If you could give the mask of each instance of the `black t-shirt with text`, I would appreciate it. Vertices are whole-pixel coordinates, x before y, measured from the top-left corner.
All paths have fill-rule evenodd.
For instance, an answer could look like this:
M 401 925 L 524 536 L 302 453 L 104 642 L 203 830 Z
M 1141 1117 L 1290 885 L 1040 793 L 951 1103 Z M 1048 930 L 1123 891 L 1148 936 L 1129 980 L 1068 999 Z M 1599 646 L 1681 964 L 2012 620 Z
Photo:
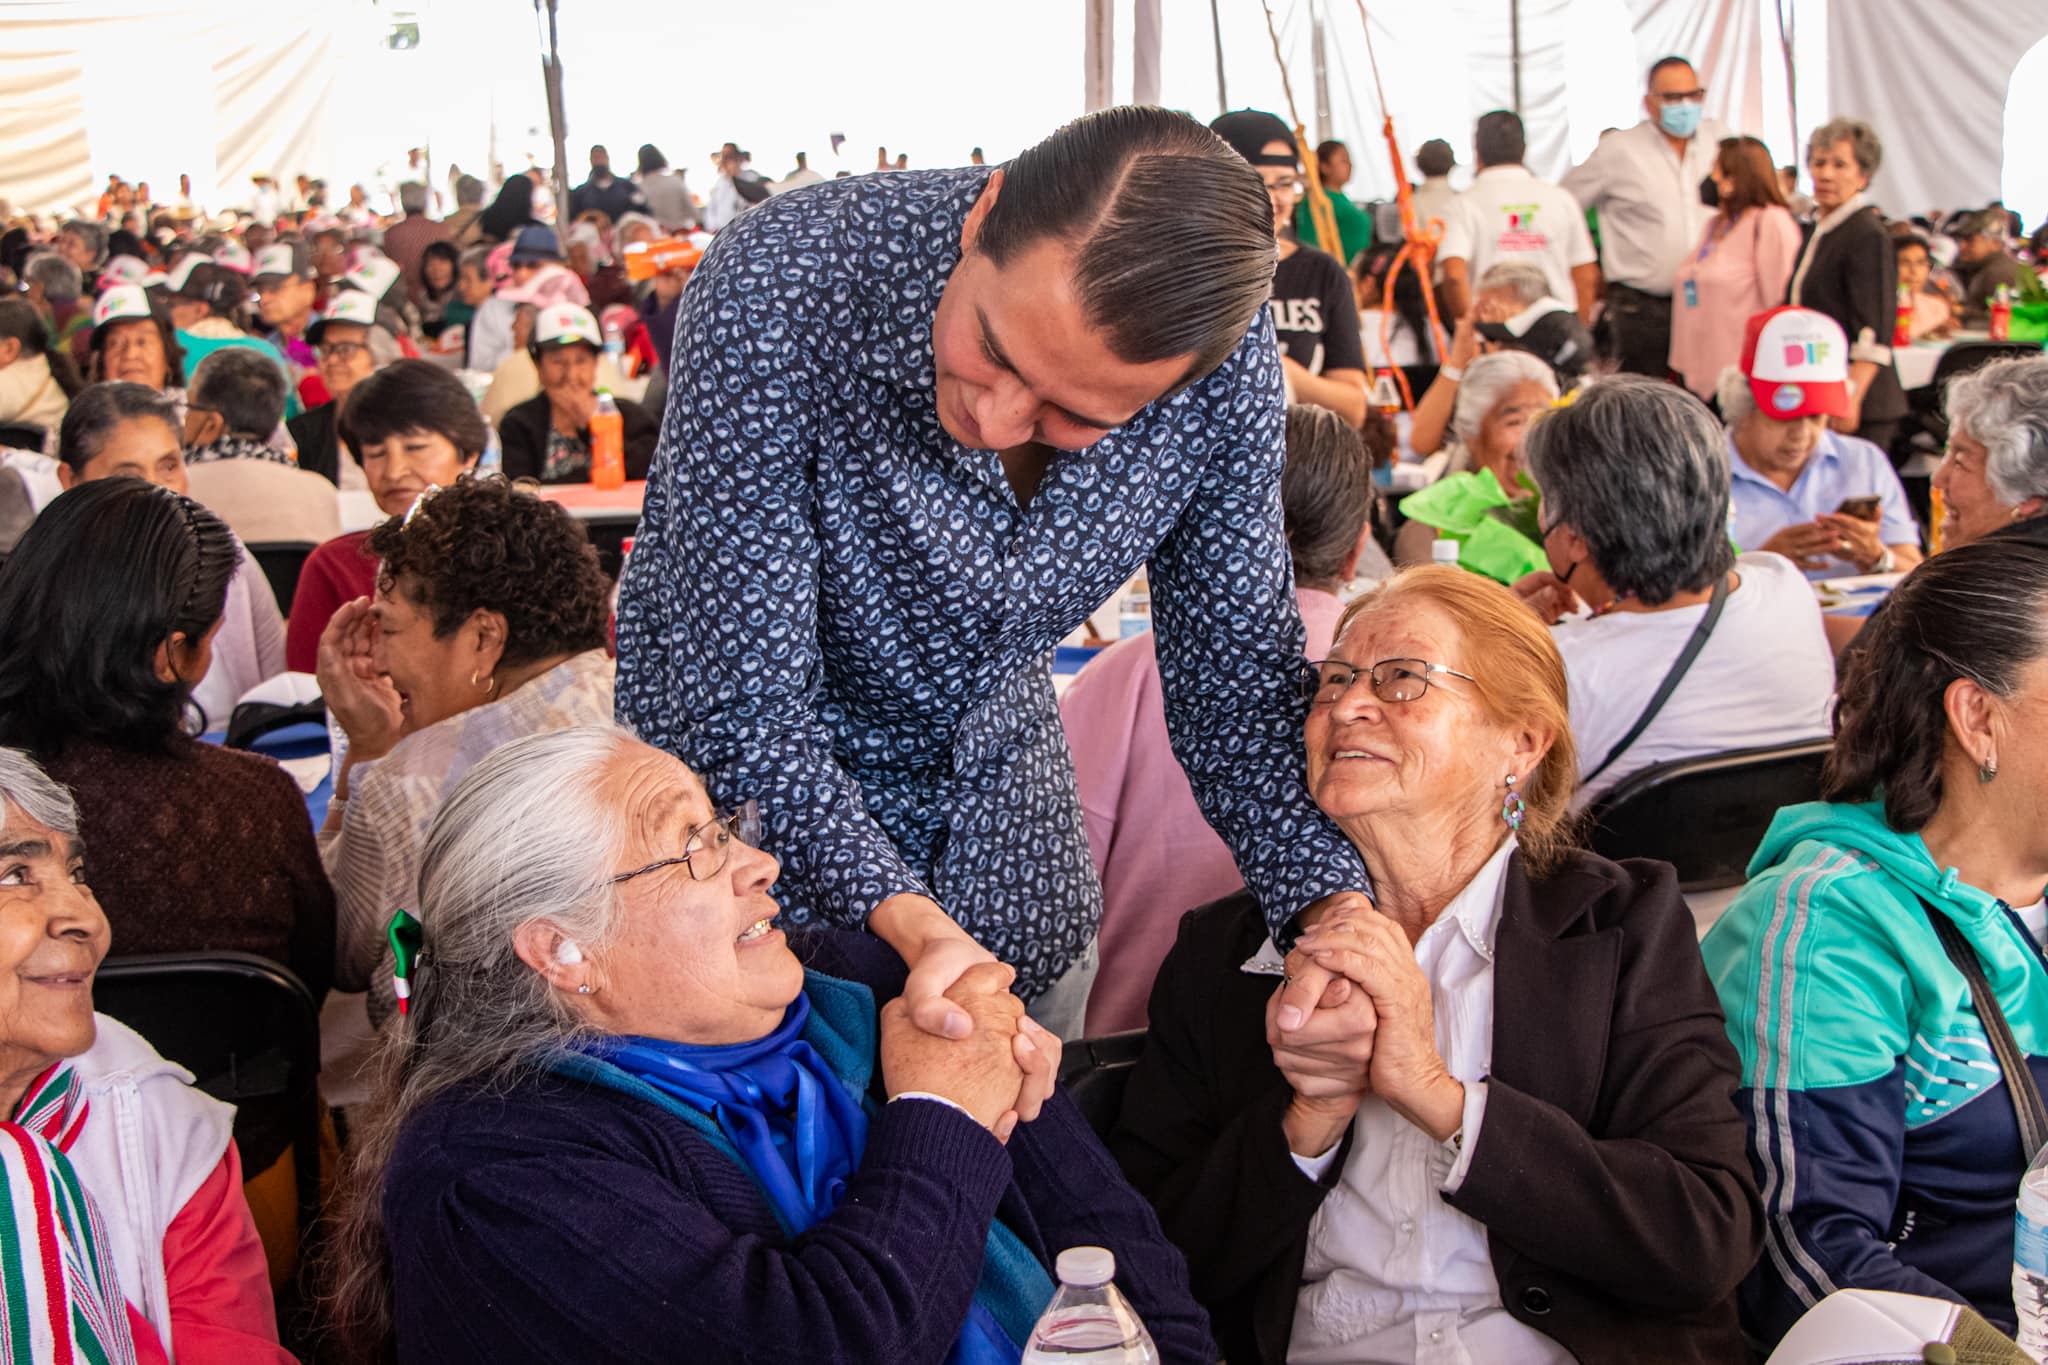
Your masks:
M 1301 247 L 1277 265 L 1269 308 L 1282 352 L 1317 375 L 1340 369 L 1365 370 L 1359 318 L 1350 279 L 1339 261 L 1322 251 Z

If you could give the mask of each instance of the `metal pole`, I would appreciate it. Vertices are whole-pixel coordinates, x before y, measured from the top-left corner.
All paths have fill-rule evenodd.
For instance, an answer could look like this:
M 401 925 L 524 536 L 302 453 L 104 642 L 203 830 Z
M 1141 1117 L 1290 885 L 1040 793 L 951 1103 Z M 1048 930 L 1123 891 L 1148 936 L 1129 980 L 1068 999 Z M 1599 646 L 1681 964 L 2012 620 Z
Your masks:
M 554 155 L 552 179 L 556 206 L 556 228 L 558 236 L 563 235 L 571 216 L 567 163 L 565 116 L 561 64 L 559 54 L 556 0 L 536 0 L 536 5 L 544 5 L 547 24 L 547 49 L 543 61 Z
M 1520 0 L 1509 0 L 1510 14 L 1512 103 L 1513 112 L 1519 117 L 1522 113 L 1522 75 L 1521 66 L 1522 56 Z
M 1212 19 L 1212 32 L 1215 56 L 1218 107 L 1219 115 L 1230 111 L 1225 76 L 1224 52 L 1220 22 L 1219 0 L 1210 0 Z
M 1314 0 L 1310 0 L 1311 40 L 1317 143 L 1331 140 L 1331 102 L 1329 82 L 1324 18 L 1315 5 Z M 1304 148 L 1304 159 L 1309 155 Z

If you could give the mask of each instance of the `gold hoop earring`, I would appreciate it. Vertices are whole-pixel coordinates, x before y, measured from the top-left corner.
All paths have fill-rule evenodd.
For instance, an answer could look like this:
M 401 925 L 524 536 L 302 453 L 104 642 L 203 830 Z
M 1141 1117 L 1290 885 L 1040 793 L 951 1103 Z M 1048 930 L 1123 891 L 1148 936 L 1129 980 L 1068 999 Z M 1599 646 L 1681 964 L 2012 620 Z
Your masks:
M 473 670 L 469 680 L 473 689 L 483 692 L 487 697 L 495 694 L 498 686 L 498 681 L 494 674 L 487 676 L 480 684 L 477 671 Z

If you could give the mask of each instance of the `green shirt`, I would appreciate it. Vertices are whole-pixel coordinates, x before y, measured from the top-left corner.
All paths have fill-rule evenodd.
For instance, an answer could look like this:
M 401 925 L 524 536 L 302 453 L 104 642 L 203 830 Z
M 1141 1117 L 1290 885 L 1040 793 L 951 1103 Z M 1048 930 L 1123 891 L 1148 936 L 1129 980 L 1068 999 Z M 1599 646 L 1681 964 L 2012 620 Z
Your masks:
M 1341 243 L 1341 251 L 1331 250 L 1326 244 L 1323 248 L 1347 266 L 1374 241 L 1371 217 L 1346 196 L 1324 192 L 1331 205 Z M 1297 206 L 1296 225 L 1298 238 L 1305 244 L 1316 245 L 1318 240 L 1307 194 Z

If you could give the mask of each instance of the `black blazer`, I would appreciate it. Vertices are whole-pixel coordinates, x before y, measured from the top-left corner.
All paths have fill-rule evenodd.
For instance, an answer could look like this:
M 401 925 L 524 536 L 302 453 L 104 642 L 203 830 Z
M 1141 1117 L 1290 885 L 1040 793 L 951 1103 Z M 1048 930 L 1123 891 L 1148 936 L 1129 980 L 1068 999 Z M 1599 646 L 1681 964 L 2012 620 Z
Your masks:
M 298 450 L 298 467 L 317 473 L 338 486 L 340 451 L 337 426 L 338 404 L 331 400 L 288 420 L 286 427 Z
M 1575 851 L 1552 876 L 1532 881 L 1519 854 L 1510 861 L 1496 951 L 1494 1048 L 1487 1107 L 1464 1182 L 1447 1201 L 1485 1226 L 1505 1309 L 1588 1364 L 1749 1361 L 1732 1296 L 1761 1250 L 1762 1215 L 1736 1102 L 1739 1066 L 1670 866 L 1644 861 L 1618 863 Z M 1150 1035 L 1109 1144 L 1134 1184 L 1154 1202 L 1169 1236 L 1184 1252 L 1219 1345 L 1232 1365 L 1285 1361 L 1311 1218 L 1343 1172 L 1341 1158 L 1321 1181 L 1310 1181 L 1290 1159 L 1280 1124 L 1291 1095 L 1264 1039 L 1264 1009 L 1277 980 L 1240 970 L 1267 937 L 1265 923 L 1248 893 L 1188 913 L 1150 998 Z
M 552 417 L 548 397 L 542 393 L 509 409 L 499 425 L 502 471 L 507 478 L 542 481 Z M 644 408 L 630 400 L 614 397 L 621 414 L 626 479 L 639 481 L 647 478 L 658 436 L 658 425 Z M 588 482 L 587 473 L 572 482 Z M 582 433 L 587 442 L 587 427 Z
M 1803 267 L 1806 273 L 1800 288 L 1800 305 L 1828 315 L 1841 325 L 1854 352 L 1860 334 L 1868 328 L 1873 344 L 1889 348 L 1898 315 L 1895 248 L 1875 207 L 1866 205 L 1824 236 L 1815 238 L 1815 224 L 1804 224 L 1805 237 L 1793 279 Z M 1868 392 L 1864 395 L 1860 413 L 1864 424 L 1892 422 L 1908 413 L 1908 405 L 1894 366 L 1889 361 L 1880 366 Z

